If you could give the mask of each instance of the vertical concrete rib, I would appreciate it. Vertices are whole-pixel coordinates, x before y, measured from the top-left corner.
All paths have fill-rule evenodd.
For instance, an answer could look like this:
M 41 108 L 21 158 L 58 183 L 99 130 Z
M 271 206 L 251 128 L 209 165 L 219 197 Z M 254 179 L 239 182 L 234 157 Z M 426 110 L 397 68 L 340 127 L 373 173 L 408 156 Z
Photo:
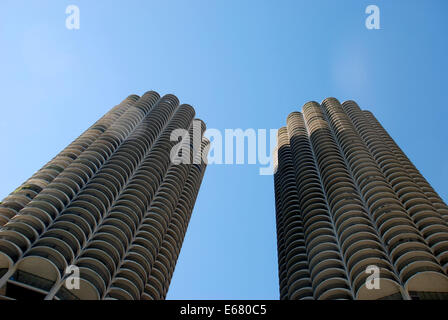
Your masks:
M 278 252 L 279 264 L 280 299 L 309 299 L 313 297 L 311 279 L 306 250 L 302 218 L 299 203 L 299 196 L 297 189 L 294 169 L 288 132 L 286 127 L 282 127 L 278 131 L 277 160 L 278 164 L 274 178 L 277 221 Z
M 25 206 L 46 186 L 51 182 L 70 164 L 99 137 L 133 105 L 140 98 L 136 95 L 130 95 L 118 105 L 114 107 L 63 150 L 45 165 L 13 192 L 4 199 L 0 204 L 0 227 L 5 224 Z
M 296 184 L 298 189 L 300 208 L 303 220 L 305 233 L 305 241 L 311 276 L 314 295 L 315 299 L 348 299 L 352 298 L 347 274 L 340 250 L 339 244 L 335 234 L 334 226 L 321 185 L 320 176 L 315 162 L 303 116 L 300 112 L 292 112 L 287 119 L 287 125 L 296 177 Z
M 0 296 L 16 295 L 11 288 L 21 287 L 22 293 L 32 292 L 46 299 L 141 299 L 155 262 L 164 267 L 164 257 L 170 254 L 170 270 L 161 267 L 164 279 L 170 279 L 175 262 L 170 245 L 171 233 L 179 240 L 176 223 L 171 220 L 183 190 L 189 190 L 185 197 L 191 196 L 195 198 L 202 179 L 188 182 L 189 167 L 171 163 L 170 154 L 172 147 L 177 143 L 169 137 L 174 129 L 190 129 L 194 115 L 194 109 L 188 105 L 178 106 L 179 102 L 175 96 L 167 95 L 162 98 L 155 92 L 148 92 L 132 106 L 50 183 L 15 217 L 0 230 Z M 80 271 L 80 290 L 66 289 L 66 267 L 76 265 Z M 160 297 L 165 297 L 169 281 L 160 290 Z M 194 165 L 192 170 L 204 170 Z M 188 198 L 191 204 L 190 215 L 194 203 Z M 180 251 L 181 242 L 175 244 Z M 193 189 L 186 185 L 194 183 Z M 206 125 L 202 122 L 203 131 Z

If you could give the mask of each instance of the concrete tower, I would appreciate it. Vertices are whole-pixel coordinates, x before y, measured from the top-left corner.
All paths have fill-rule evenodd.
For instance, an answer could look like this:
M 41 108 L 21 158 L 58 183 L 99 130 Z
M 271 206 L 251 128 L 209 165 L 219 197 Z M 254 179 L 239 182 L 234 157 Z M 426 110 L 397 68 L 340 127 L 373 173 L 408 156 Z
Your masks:
M 320 104 L 308 101 L 303 107 L 303 112 L 293 112 L 287 118 L 287 125 L 278 131 L 275 182 L 280 294 L 281 299 L 448 299 L 448 207 L 370 112 L 361 110 L 354 101 L 347 101 L 341 105 L 337 99 L 327 98 Z
M 156 92 L 150 91 L 141 96 L 131 95 L 105 115 L 0 203 L 0 299 L 164 299 L 166 295 L 206 166 L 201 155 L 207 152 L 209 141 L 202 137 L 206 124 L 194 118 L 194 109 L 188 105 L 180 105 L 176 96 L 168 95 L 161 98 Z M 170 139 L 174 129 L 183 129 L 190 138 L 199 135 L 199 147 L 189 154 L 179 154 L 184 159 L 196 160 L 177 164 L 172 162 L 170 153 L 179 143 Z M 182 139 L 180 145 L 190 147 L 190 139 Z

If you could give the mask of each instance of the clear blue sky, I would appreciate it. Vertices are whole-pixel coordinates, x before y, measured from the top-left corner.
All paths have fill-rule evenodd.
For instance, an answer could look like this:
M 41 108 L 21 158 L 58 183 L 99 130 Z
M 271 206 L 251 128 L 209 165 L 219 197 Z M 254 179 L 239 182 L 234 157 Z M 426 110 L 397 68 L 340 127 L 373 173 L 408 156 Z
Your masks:
M 284 125 L 288 114 L 310 100 L 321 101 L 330 95 L 342 101 L 352 99 L 373 112 L 445 201 L 448 200 L 447 97 L 448 1 L 348 0 L 332 1 L 264 1 L 260 0 L 220 1 L 140 1 L 70 0 L 37 1 L 1 0 L 0 5 L 0 198 L 6 196 L 108 110 L 131 93 L 142 94 L 148 90 L 176 94 L 182 102 L 192 104 L 209 128 L 278 128 Z M 258 176 L 258 165 L 215 166 L 208 167 L 199 195 L 168 295 L 168 299 L 278 299 L 278 289 L 273 176 Z M 381 30 L 366 30 L 364 9 L 370 4 L 377 4 L 381 11 Z M 70 31 L 65 28 L 65 7 L 74 3 L 80 7 L 80 30 Z

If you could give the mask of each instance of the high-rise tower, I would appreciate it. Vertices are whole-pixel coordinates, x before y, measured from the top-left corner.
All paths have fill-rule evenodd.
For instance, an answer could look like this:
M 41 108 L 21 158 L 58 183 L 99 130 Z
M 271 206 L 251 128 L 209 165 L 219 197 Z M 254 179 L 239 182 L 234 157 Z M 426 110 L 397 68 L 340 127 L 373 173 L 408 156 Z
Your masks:
M 278 143 L 275 162 L 276 172 L 274 177 L 276 202 L 280 295 L 280 299 L 448 299 L 448 207 L 370 112 L 361 110 L 354 101 L 346 101 L 342 105 L 335 98 L 327 98 L 320 104 L 308 101 L 303 107 L 303 112 L 293 112 L 287 118 L 287 126 L 278 130 Z
M 209 142 L 203 135 L 205 124 L 194 118 L 194 109 L 188 105 L 180 105 L 176 96 L 168 95 L 161 98 L 156 92 L 150 91 L 141 96 L 131 95 L 110 111 L 0 203 L 0 298 L 73 299 L 164 299 L 171 279 L 206 166 L 203 155 L 207 150 Z M 180 141 L 172 141 L 171 133 L 177 129 L 184 129 L 185 134 Z M 178 164 L 171 161 L 173 156 L 192 160 Z M 191 138 L 200 140 L 192 152 L 183 152 L 191 149 Z M 173 147 L 188 147 L 172 154 Z

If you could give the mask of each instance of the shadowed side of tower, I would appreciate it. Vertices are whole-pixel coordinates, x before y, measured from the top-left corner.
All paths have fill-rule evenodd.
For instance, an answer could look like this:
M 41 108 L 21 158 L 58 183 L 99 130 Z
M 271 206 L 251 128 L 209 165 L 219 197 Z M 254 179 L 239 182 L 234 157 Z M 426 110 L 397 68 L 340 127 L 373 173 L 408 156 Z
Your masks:
M 0 230 L 0 297 L 18 299 L 34 298 L 43 299 L 164 299 L 166 294 L 206 167 L 204 160 L 209 142 L 203 136 L 206 124 L 196 119 L 193 107 L 179 104 L 178 99 L 172 95 L 159 96 L 156 92 L 150 91 L 139 98 L 133 94 L 109 112 L 7 198 L 0 210 L 3 226 Z M 171 150 L 179 143 L 187 146 L 183 150 L 191 150 L 190 161 L 178 164 L 172 162 Z M 71 274 L 65 271 L 74 266 L 79 272 L 79 288 L 69 286 Z M 171 132 L 182 128 L 190 139 L 180 142 L 171 140 Z M 200 149 L 191 149 L 190 141 L 199 138 Z
M 279 130 L 276 160 L 275 186 L 278 240 L 280 299 L 448 299 L 448 228 L 447 219 L 448 207 L 405 155 L 370 112 L 361 110 L 354 101 L 347 101 L 341 105 L 336 98 L 328 98 L 321 103 L 309 102 L 304 105 L 303 112 L 292 112 L 287 119 L 287 126 Z M 376 283 L 370 276 L 372 271 L 377 273 L 378 279 Z

